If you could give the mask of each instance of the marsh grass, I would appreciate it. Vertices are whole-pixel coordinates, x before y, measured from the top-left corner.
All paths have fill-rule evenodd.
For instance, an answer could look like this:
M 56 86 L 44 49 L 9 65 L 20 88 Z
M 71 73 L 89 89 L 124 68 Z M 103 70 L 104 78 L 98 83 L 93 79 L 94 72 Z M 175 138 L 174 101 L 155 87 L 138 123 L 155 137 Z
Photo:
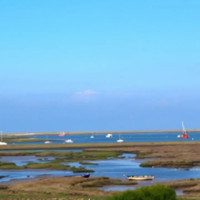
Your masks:
M 22 169 L 22 167 L 18 166 L 14 163 L 6 162 L 0 162 L 0 169 Z
M 113 194 L 111 193 L 102 191 L 96 188 L 100 186 L 119 184 L 123 184 L 127 183 L 120 180 L 110 179 L 106 177 L 94 178 L 71 177 L 60 177 L 58 178 L 47 178 L 35 181 L 25 182 L 8 185 L 8 188 L 0 192 L 0 200 L 4 196 L 6 200 L 14 198 L 17 199 L 26 199 L 30 198 L 31 200 L 35 199 L 40 200 L 58 198 L 56 199 L 85 200 L 102 200 L 109 195 Z
M 171 188 L 161 185 L 152 185 L 154 186 L 146 187 L 142 187 L 133 191 L 130 190 L 126 191 L 119 195 L 115 195 L 111 197 L 108 198 L 108 200 L 176 200 L 176 195 L 175 191 Z
M 79 162 L 81 165 L 98 165 L 98 163 L 86 162 L 83 161 Z
M 91 169 L 87 169 L 83 167 L 72 167 L 69 169 L 75 173 L 79 173 L 84 172 L 84 173 L 89 172 L 93 172 L 95 171 Z

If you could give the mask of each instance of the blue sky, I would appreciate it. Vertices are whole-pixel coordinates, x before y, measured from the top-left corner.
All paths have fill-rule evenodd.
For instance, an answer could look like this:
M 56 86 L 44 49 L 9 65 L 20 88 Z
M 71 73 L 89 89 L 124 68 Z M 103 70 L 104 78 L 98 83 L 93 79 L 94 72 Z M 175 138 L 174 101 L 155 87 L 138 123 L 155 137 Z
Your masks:
M 181 121 L 185 122 L 186 128 L 200 128 L 199 118 L 200 82 L 200 42 L 199 38 L 200 32 L 199 19 L 200 0 L 170 0 L 166 1 L 152 0 L 103 0 L 99 1 L 87 0 L 62 0 L 58 1 L 52 0 L 22 0 L 18 1 L 6 0 L 0 0 L 0 121 L 0 128 L 5 132 L 60 131 L 131 130 L 166 129 L 181 128 Z

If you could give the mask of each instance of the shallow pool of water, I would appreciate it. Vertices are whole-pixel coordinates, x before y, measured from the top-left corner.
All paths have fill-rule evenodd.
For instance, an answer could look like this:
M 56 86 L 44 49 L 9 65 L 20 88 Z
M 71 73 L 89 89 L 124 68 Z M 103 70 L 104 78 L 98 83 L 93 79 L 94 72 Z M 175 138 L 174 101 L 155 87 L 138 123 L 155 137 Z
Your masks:
M 152 181 L 144 181 L 139 183 L 139 185 L 147 185 L 162 182 L 172 181 L 193 178 L 200 178 L 200 168 L 196 167 L 188 170 L 182 169 L 158 168 L 143 168 L 139 166 L 145 160 L 136 159 L 133 154 L 124 154 L 122 158 L 106 160 L 94 161 L 88 161 L 93 163 L 97 163 L 99 165 L 91 165 L 93 164 L 86 165 L 82 165 L 78 162 L 71 163 L 71 166 L 74 166 L 78 167 L 82 166 L 89 169 L 92 169 L 96 172 L 91 173 L 91 177 L 101 177 L 103 176 L 125 180 L 127 179 L 127 176 L 134 175 L 154 175 L 155 179 Z M 0 170 L 0 176 L 8 176 L 1 179 L 0 178 L 0 182 L 7 181 L 14 179 L 34 178 L 39 175 L 54 176 L 78 175 L 82 175 L 84 173 L 74 173 L 65 171 L 53 170 L 49 170 L 33 169 L 31 170 Z M 32 162 L 47 162 L 45 161 L 38 161 L 37 157 L 33 156 L 16 156 L 12 158 L 12 162 L 14 162 L 19 165 L 23 163 Z M 9 160 L 9 158 L 11 163 L 11 157 L 4 157 L 4 161 Z
M 33 180 L 38 179 L 44 177 L 50 177 L 67 176 L 72 176 L 73 174 L 72 172 L 66 171 L 51 170 L 41 169 L 25 169 L 21 170 L 0 170 L 0 176 L 5 176 L 4 178 L 0 179 L 0 185 L 7 184 L 15 182 L 19 182 L 21 180 Z
M 18 166 L 23 166 L 29 163 L 44 163 L 49 162 L 55 159 L 54 157 L 39 157 L 32 155 L 34 156 L 4 156 L 0 157 L 0 161 L 3 162 L 10 162 L 14 163 Z

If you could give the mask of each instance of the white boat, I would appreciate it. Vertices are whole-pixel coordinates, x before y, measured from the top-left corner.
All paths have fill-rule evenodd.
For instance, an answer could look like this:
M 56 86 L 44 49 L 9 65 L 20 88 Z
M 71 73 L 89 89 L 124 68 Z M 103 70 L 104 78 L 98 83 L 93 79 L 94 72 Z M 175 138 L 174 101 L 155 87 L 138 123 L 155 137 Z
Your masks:
M 50 141 L 45 141 L 44 143 L 46 144 L 50 144 L 52 142 Z
M 52 142 L 48 140 L 48 135 L 46 136 L 47 140 L 43 143 L 48 144 L 50 144 Z
M 120 143 L 124 142 L 124 140 L 122 139 L 118 139 L 117 142 Z
M 153 180 L 154 178 L 154 176 L 150 175 L 146 175 L 142 176 L 128 176 L 127 179 L 129 180 L 142 181 L 149 180 Z
M 120 138 L 120 134 L 119 136 L 119 140 L 118 138 L 117 142 L 120 143 L 124 142 L 124 140 Z
M 93 139 L 94 137 L 94 135 L 91 135 L 90 138 Z
M 112 137 L 112 133 L 111 135 L 110 133 L 106 135 L 106 138 L 111 138 Z
M 73 143 L 73 140 L 69 139 L 65 140 L 66 143 Z
M 5 142 L 0 142 L 0 145 L 7 145 L 7 143 Z
M 2 130 L 1 133 L 1 138 L 0 145 L 7 145 L 7 143 L 5 142 L 3 142 Z

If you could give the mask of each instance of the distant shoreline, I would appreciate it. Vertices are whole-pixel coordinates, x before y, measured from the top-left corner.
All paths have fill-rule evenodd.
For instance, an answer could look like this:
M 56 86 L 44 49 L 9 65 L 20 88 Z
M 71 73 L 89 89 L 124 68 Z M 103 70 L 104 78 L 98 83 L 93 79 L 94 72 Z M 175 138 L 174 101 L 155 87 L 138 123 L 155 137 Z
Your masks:
M 124 134 L 128 133 L 130 134 L 151 133 L 179 133 L 183 131 L 180 129 L 172 129 L 170 130 L 144 130 L 138 131 L 140 130 L 130 131 L 62 131 L 67 135 L 79 135 L 96 134 L 109 134 L 107 133 L 116 134 Z M 43 135 L 57 135 L 61 133 L 62 132 L 28 132 L 24 133 L 3 133 L 4 136 L 26 136 Z M 198 132 L 200 132 L 200 129 L 187 129 L 187 132 L 193 133 Z

